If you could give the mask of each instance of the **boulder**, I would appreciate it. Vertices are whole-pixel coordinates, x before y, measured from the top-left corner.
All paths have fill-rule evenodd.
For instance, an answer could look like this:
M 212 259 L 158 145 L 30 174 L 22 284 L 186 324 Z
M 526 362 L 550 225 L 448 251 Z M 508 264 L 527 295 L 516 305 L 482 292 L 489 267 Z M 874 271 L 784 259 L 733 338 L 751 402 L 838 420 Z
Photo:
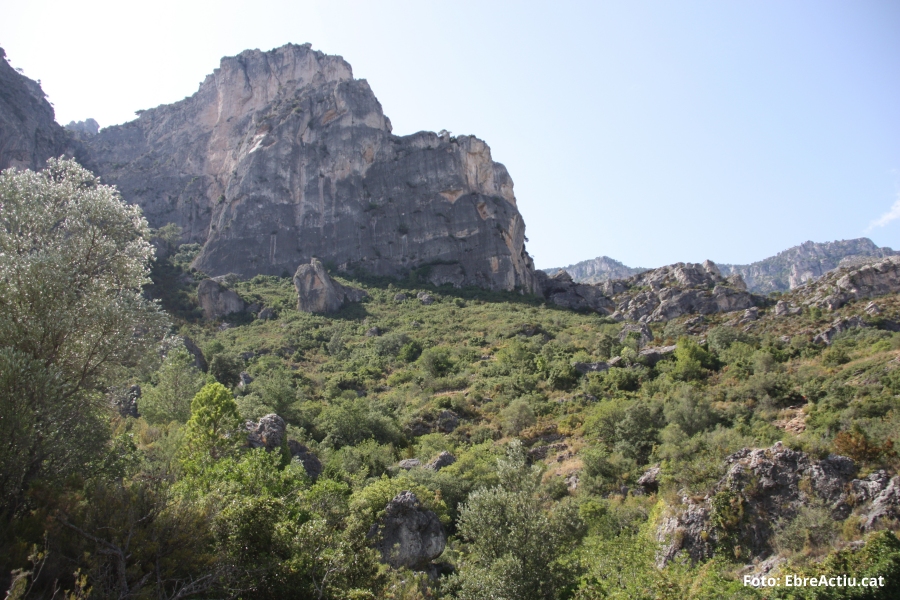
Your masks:
M 610 364 L 606 362 L 585 363 L 581 362 L 577 362 L 573 364 L 573 368 L 581 375 L 591 372 L 601 372 L 609 370 Z
M 281 417 L 276 414 L 268 414 L 261 418 L 259 422 L 247 421 L 245 425 L 247 432 L 247 443 L 250 448 L 265 448 L 268 452 L 280 448 L 285 435 L 286 427 L 285 421 Z
M 366 337 L 377 337 L 381 335 L 382 335 L 382 330 L 378 327 L 376 326 L 369 329 L 365 332 Z
M 228 289 L 212 279 L 204 279 L 198 286 L 197 293 L 200 306 L 206 319 L 218 319 L 231 314 L 245 311 L 246 303 L 233 291 Z
M 398 464 L 398 467 L 404 470 L 410 470 L 421 466 L 421 460 L 414 458 L 401 460 Z
M 433 304 L 435 300 L 433 296 L 424 292 L 421 292 L 416 296 L 423 305 L 429 305 Z
M 366 292 L 360 289 L 344 286 L 333 280 L 328 274 L 320 261 L 313 258 L 309 264 L 299 265 L 293 279 L 295 287 L 298 293 L 298 310 L 310 313 L 327 313 L 336 312 L 347 302 L 358 302 L 367 297 Z
M 849 318 L 840 318 L 834 321 L 829 328 L 825 329 L 813 338 L 813 343 L 827 345 L 831 345 L 834 339 L 838 334 L 854 328 L 864 328 L 868 326 L 859 316 L 854 316 Z
M 659 482 L 658 480 L 661 470 L 659 466 L 654 466 L 643 473 L 641 477 L 636 481 L 637 485 L 641 487 L 645 493 L 657 493 L 659 486 Z
M 606 315 L 614 306 L 613 302 L 604 293 L 602 285 L 598 285 L 575 283 L 570 275 L 565 270 L 561 270 L 551 277 L 540 271 L 536 273 L 544 297 L 554 305 L 572 310 L 583 311 L 591 311 Z
M 399 303 L 404 301 L 408 299 L 408 296 L 404 293 L 397 293 L 393 298 L 394 301 Z
M 257 318 L 260 320 L 270 320 L 275 318 L 275 314 L 272 308 L 266 307 L 259 311 Z
M 239 387 L 243 388 L 247 386 L 255 380 L 247 371 L 242 371 L 239 375 L 239 384 L 238 382 Z
M 618 336 L 618 339 L 621 343 L 625 341 L 631 333 L 637 334 L 638 348 L 642 347 L 653 340 L 653 334 L 649 327 L 644 323 L 637 323 L 635 324 L 625 324 L 622 328 Z
M 714 487 L 712 493 L 702 498 L 683 495 L 680 506 L 669 507 L 660 522 L 656 537 L 663 545 L 659 562 L 664 565 L 683 549 L 693 560 L 703 560 L 711 556 L 723 533 L 710 519 L 718 506 L 742 516 L 729 535 L 751 554 L 743 556 L 743 560 L 763 559 L 772 553 L 772 537 L 775 523 L 790 521 L 805 506 L 822 503 L 828 506 L 834 519 L 843 521 L 855 510 L 862 518 L 864 528 L 871 529 L 884 519 L 900 518 L 900 482 L 897 477 L 891 478 L 882 470 L 862 479 L 855 479 L 856 465 L 847 457 L 832 455 L 818 461 L 805 453 L 793 450 L 778 442 L 769 449 L 742 449 L 726 459 L 727 473 Z
M 321 475 L 323 468 L 321 463 L 317 456 L 310 452 L 307 447 L 294 440 L 288 440 L 288 448 L 292 458 L 298 460 L 303 466 L 308 476 L 315 481 Z
M 186 350 L 191 354 L 194 359 L 194 363 L 195 367 L 204 372 L 208 371 L 208 364 L 201 350 L 191 338 L 185 335 L 182 339 Z
M 652 347 L 644 348 L 639 353 L 639 357 L 643 362 L 652 367 L 665 358 L 673 354 L 677 348 L 677 345 L 670 345 L 672 346 Z
M 374 547 L 381 553 L 381 561 L 395 568 L 405 567 L 414 570 L 426 570 L 434 559 L 441 555 L 446 545 L 447 538 L 442 525 L 435 513 L 423 507 L 416 496 L 411 491 L 402 491 L 385 506 L 384 516 L 370 527 L 367 537 L 374 542 Z
M 451 465 L 457 461 L 456 457 L 447 451 L 443 451 L 425 466 L 426 469 L 437 471 L 443 468 Z
M 443 433 L 452 433 L 459 425 L 459 418 L 457 414 L 450 410 L 444 410 L 437 416 L 437 430 Z

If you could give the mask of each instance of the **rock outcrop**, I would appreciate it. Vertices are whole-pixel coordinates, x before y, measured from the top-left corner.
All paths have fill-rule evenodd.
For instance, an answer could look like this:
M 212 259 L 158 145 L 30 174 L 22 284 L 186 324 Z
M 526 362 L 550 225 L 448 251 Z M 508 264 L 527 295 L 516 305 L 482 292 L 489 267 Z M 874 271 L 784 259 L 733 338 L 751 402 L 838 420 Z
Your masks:
M 848 318 L 840 318 L 836 320 L 826 329 L 813 338 L 813 343 L 827 345 L 831 345 L 835 337 L 841 333 L 856 328 L 864 328 L 868 326 L 860 317 L 856 316 Z
M 437 471 L 443 468 L 454 464 L 457 460 L 455 456 L 446 451 L 443 451 L 425 466 L 426 469 Z
M 309 264 L 299 265 L 293 279 L 295 287 L 298 293 L 298 310 L 311 313 L 327 313 L 336 312 L 347 302 L 359 302 L 368 295 L 363 290 L 342 285 L 331 278 L 320 261 L 314 258 Z
M 278 414 L 269 414 L 261 418 L 259 422 L 247 421 L 245 427 L 247 434 L 247 445 L 251 448 L 262 448 L 269 452 L 280 450 L 285 443 L 286 427 L 285 421 Z M 314 480 L 320 476 L 323 470 L 321 462 L 307 447 L 294 440 L 288 440 L 286 444 L 291 457 L 299 461 L 310 478 Z
M 374 546 L 381 554 L 381 560 L 395 568 L 406 567 L 415 570 L 427 570 L 430 562 L 441 555 L 446 545 L 446 535 L 440 521 L 435 513 L 424 508 L 412 492 L 402 491 L 386 505 L 384 516 L 372 526 L 368 534 L 369 539 L 374 540 Z
M 605 282 L 602 286 L 608 293 L 615 296 L 616 310 L 611 316 L 616 319 L 646 322 L 666 321 L 687 314 L 710 314 L 747 309 L 754 305 L 753 296 L 742 287 L 723 278 L 714 263 L 707 261 L 702 264 L 678 263 L 643 273 L 626 280 Z
M 235 313 L 245 311 L 246 304 L 237 293 L 226 288 L 212 279 L 204 279 L 198 286 L 197 292 L 199 303 L 206 319 L 217 319 Z
M 818 280 L 795 291 L 794 296 L 804 304 L 832 310 L 836 310 L 851 301 L 881 296 L 893 293 L 900 292 L 900 256 L 892 256 L 887 258 L 856 266 L 839 268 L 829 272 Z
M 756 293 L 765 294 L 774 291 L 784 292 L 815 280 L 829 271 L 842 266 L 850 266 L 861 261 L 891 256 L 896 253 L 890 248 L 877 246 L 868 238 L 818 243 L 810 241 L 783 251 L 772 257 L 747 265 L 719 265 L 724 275 L 740 274 L 750 290 Z
M 53 108 L 47 100 L 38 82 L 32 80 L 17 72 L 7 61 L 5 51 L 0 47 L 0 170 L 11 168 L 38 170 L 44 166 L 48 158 L 57 157 L 70 152 L 70 143 L 66 132 L 56 122 Z
M 204 245 L 192 266 L 212 276 L 232 272 L 242 276 L 290 273 L 314 256 L 343 270 L 360 269 L 376 275 L 403 276 L 413 269 L 428 269 L 427 277 L 433 284 L 473 285 L 490 289 L 536 291 L 533 264 L 524 247 L 525 226 L 516 204 L 512 181 L 504 166 L 493 161 L 488 145 L 473 136 L 441 136 L 427 131 L 400 137 L 392 135 L 390 122 L 366 81 L 353 78 L 351 66 L 340 57 L 316 52 L 307 45 L 288 45 L 266 52 L 251 50 L 224 59 L 194 95 L 176 103 L 142 111 L 136 121 L 107 128 L 83 140 L 89 167 L 120 190 L 126 201 L 140 205 L 153 228 L 172 222 L 183 228 L 183 242 Z
M 601 283 L 608 280 L 625 279 L 650 269 L 640 267 L 634 268 L 628 267 L 622 263 L 606 256 L 596 258 L 579 262 L 562 268 L 544 269 L 545 273 L 551 277 L 562 271 L 567 272 L 575 282 L 588 284 Z
M 786 522 L 798 514 L 801 508 L 822 502 L 831 512 L 833 519 L 844 520 L 855 511 L 862 519 L 864 528 L 871 529 L 886 519 L 896 519 L 900 513 L 900 480 L 880 471 L 864 479 L 855 479 L 856 465 L 847 457 L 833 455 L 817 461 L 805 453 L 791 450 L 779 442 L 767 449 L 744 449 L 727 458 L 728 472 L 711 494 L 700 500 L 684 495 L 680 506 L 672 509 L 660 522 L 656 535 L 663 545 L 659 558 L 661 563 L 669 562 L 679 551 L 685 551 L 694 561 L 710 558 L 716 545 L 727 538 L 746 550 L 741 559 L 764 558 L 772 552 L 772 535 L 777 524 Z
M 537 277 L 544 296 L 549 302 L 561 307 L 581 311 L 593 311 L 608 315 L 615 306 L 611 299 L 606 296 L 601 288 L 595 285 L 578 283 L 574 282 L 570 274 L 562 270 L 549 277 L 542 272 L 538 272 Z

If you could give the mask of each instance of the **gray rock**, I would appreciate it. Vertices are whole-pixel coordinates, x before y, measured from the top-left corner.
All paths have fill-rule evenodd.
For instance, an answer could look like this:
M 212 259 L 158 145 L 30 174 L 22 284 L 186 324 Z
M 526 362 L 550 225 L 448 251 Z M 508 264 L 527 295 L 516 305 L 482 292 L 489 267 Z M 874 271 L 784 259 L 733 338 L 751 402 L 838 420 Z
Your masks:
M 654 466 L 643 473 L 636 483 L 643 489 L 645 493 L 657 493 L 659 486 L 659 482 L 658 480 L 661 470 L 659 466 Z
M 402 302 L 408 299 L 408 296 L 404 293 L 397 293 L 392 299 L 396 302 Z
M 622 328 L 618 336 L 618 341 L 623 342 L 628 338 L 629 334 L 634 333 L 638 334 L 638 344 L 639 348 L 644 346 L 652 341 L 654 336 L 649 327 L 644 323 L 638 323 L 636 324 L 625 324 Z
M 86 136 L 90 136 L 97 135 L 100 128 L 98 123 L 94 118 L 89 118 L 83 121 L 70 121 L 65 127 L 66 130 Z
M 272 451 L 281 447 L 284 437 L 286 429 L 286 425 L 283 419 L 276 414 L 268 414 L 261 418 L 259 422 L 247 421 L 245 425 L 247 432 L 247 445 L 252 448 L 264 448 L 268 451 Z
M 382 335 L 382 330 L 378 327 L 376 326 L 369 329 L 365 332 L 366 337 L 377 337 L 381 335 Z
M 802 288 L 796 292 L 798 297 L 804 298 L 804 304 L 835 310 L 850 301 L 882 296 L 900 291 L 900 256 L 895 255 L 866 264 L 840 267 L 823 275 L 818 281 Z
M 273 308 L 267 307 L 259 311 L 257 318 L 260 320 L 270 320 L 275 318 L 275 314 Z
M 601 372 L 609 370 L 610 364 L 606 362 L 585 363 L 581 362 L 577 362 L 573 364 L 573 368 L 582 375 L 591 372 Z
M 308 476 L 315 481 L 321 475 L 323 468 L 320 460 L 305 446 L 294 440 L 288 440 L 288 448 L 292 457 L 300 462 L 303 466 Z
M 430 305 L 434 303 L 434 297 L 429 294 L 422 292 L 416 296 L 423 305 Z
M 233 313 L 238 313 L 244 311 L 246 304 L 237 293 L 224 287 L 217 282 L 211 279 L 206 279 L 200 282 L 197 292 L 199 304 L 203 311 L 205 318 L 210 319 L 218 319 Z
M 865 308 L 866 313 L 872 316 L 876 316 L 882 313 L 882 311 L 878 305 L 874 302 L 869 302 Z
M 452 433 L 459 425 L 459 418 L 457 414 L 450 410 L 444 410 L 437 416 L 437 429 L 443 433 Z
M 395 568 L 405 567 L 415 570 L 423 570 L 428 568 L 430 562 L 440 556 L 446 545 L 446 535 L 440 521 L 435 513 L 424 508 L 412 492 L 402 491 L 386 505 L 384 516 L 371 526 L 367 537 L 374 542 L 374 547 L 381 553 L 381 561 Z
M 262 308 L 260 304 L 258 303 L 253 303 L 247 306 L 246 306 L 245 310 L 246 312 L 255 314 L 259 312 Z
M 649 270 L 645 268 L 633 268 L 625 266 L 624 264 L 609 257 L 603 256 L 594 259 L 583 261 L 563 268 L 545 269 L 544 272 L 551 277 L 560 271 L 566 271 L 577 283 L 593 284 L 602 283 L 606 281 L 624 279 Z
M 186 350 L 191 354 L 194 359 L 194 363 L 195 367 L 204 372 L 208 371 L 208 364 L 201 350 L 191 338 L 185 335 L 182 339 Z
M 239 387 L 243 388 L 247 386 L 255 380 L 247 371 L 242 371 L 239 375 Z
M 886 520 L 895 520 L 900 518 L 900 479 L 896 476 L 890 479 L 887 485 L 874 499 L 871 507 L 865 515 L 865 520 L 863 526 L 864 529 L 871 530 Z
M 566 271 L 560 271 L 551 277 L 542 272 L 537 272 L 537 278 L 544 297 L 553 304 L 568 309 L 580 311 L 591 311 L 606 315 L 614 306 L 613 302 L 605 295 L 601 286 L 575 283 Z
M 398 463 L 398 467 L 405 470 L 410 470 L 421 466 L 421 460 L 414 458 L 406 459 L 402 460 Z
M 829 328 L 825 329 L 813 338 L 813 343 L 827 345 L 831 345 L 834 339 L 838 334 L 854 328 L 864 328 L 868 326 L 860 317 L 855 316 L 848 318 L 840 318 L 834 321 Z
M 311 313 L 327 313 L 336 312 L 347 302 L 359 302 L 368 295 L 361 289 L 344 286 L 333 280 L 326 272 L 321 262 L 317 259 L 313 258 L 310 263 L 298 267 L 293 279 L 295 287 L 298 293 L 298 310 Z
M 707 261 L 703 265 L 691 263 L 678 263 L 643 273 L 618 283 L 620 290 L 615 296 L 615 311 L 611 316 L 618 320 L 638 321 L 642 323 L 667 321 L 688 314 L 704 315 L 750 309 L 754 304 L 753 296 L 745 290 L 723 279 L 713 263 Z M 608 282 L 608 287 L 612 287 L 612 282 Z
M 671 507 L 657 530 L 657 537 L 664 545 L 659 559 L 663 565 L 683 549 L 694 560 L 702 560 L 711 556 L 721 533 L 710 521 L 715 494 L 728 493 L 733 508 L 743 515 L 735 534 L 742 545 L 752 553 L 744 559 L 765 558 L 772 552 L 771 538 L 774 524 L 791 520 L 803 506 L 822 501 L 831 507 L 834 518 L 842 519 L 849 515 L 851 498 L 846 490 L 866 490 L 867 497 L 884 493 L 881 489 L 885 478 L 880 476 L 862 481 L 853 479 L 857 469 L 850 458 L 832 455 L 818 462 L 805 453 L 791 450 L 779 442 L 767 449 L 744 449 L 726 458 L 728 470 L 724 478 L 717 483 L 711 494 L 700 500 L 684 495 L 680 508 Z M 889 494 L 885 494 L 885 506 L 892 506 Z
M 654 366 L 663 359 L 673 354 L 677 348 L 676 344 L 671 346 L 651 347 L 642 349 L 638 354 L 640 359 L 649 366 Z
M 37 171 L 44 167 L 47 159 L 62 155 L 72 150 L 69 137 L 61 126 L 56 123 L 53 108 L 47 99 L 38 82 L 32 80 L 17 72 L 7 61 L 5 52 L 0 48 L 0 123 L 0 171 L 12 167 Z
M 437 471 L 443 468 L 451 465 L 457 461 L 456 457 L 447 451 L 441 451 L 440 454 L 427 464 L 425 468 L 430 470 Z
M 316 257 L 342 271 L 361 269 L 374 275 L 405 277 L 411 270 L 430 265 L 433 280 L 500 290 L 536 291 L 533 263 L 525 250 L 525 226 L 517 207 L 510 176 L 483 141 L 471 136 L 442 137 L 428 131 L 397 137 L 367 81 L 353 78 L 351 67 L 342 58 L 315 51 L 308 45 L 288 45 L 266 52 L 251 50 L 226 58 L 191 97 L 141 112 L 135 121 L 107 128 L 83 141 L 89 167 L 120 190 L 126 201 L 141 205 L 152 228 L 173 222 L 185 229 L 185 242 L 204 245 L 192 266 L 212 276 L 232 271 L 246 278 L 258 274 L 281 275 Z

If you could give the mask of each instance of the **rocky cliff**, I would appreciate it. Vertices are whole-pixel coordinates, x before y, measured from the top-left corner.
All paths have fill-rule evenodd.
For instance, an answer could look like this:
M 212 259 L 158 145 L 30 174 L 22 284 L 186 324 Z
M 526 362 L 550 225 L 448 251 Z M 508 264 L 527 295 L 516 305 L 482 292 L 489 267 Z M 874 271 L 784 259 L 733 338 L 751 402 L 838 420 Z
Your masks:
M 835 268 L 855 265 L 896 254 L 891 248 L 877 246 L 868 238 L 819 243 L 809 241 L 781 252 L 774 256 L 746 265 L 717 264 L 723 276 L 741 275 L 749 291 L 761 294 L 777 291 L 788 291 L 818 278 Z M 632 268 L 606 256 L 580 262 L 562 269 L 555 268 L 543 270 L 551 277 L 564 269 L 576 283 L 600 283 L 611 280 L 626 279 L 649 270 L 645 268 Z
M 47 100 L 39 84 L 16 71 L 8 62 L 4 50 L 0 47 L 0 171 L 11 167 L 36 170 L 42 168 L 48 158 L 57 157 L 68 152 L 69 141 L 65 131 L 56 122 L 53 108 Z
M 759 293 L 790 290 L 822 276 L 827 272 L 840 266 L 852 265 L 873 258 L 881 258 L 896 254 L 891 248 L 880 248 L 867 238 L 818 243 L 810 241 L 783 251 L 772 257 L 747 265 L 718 265 L 724 275 L 740 274 L 750 290 Z
M 608 280 L 625 279 L 649 270 L 641 267 L 632 268 L 607 256 L 603 256 L 583 261 L 561 268 L 543 269 L 551 277 L 564 270 L 578 283 L 601 283 Z
M 342 58 L 311 50 L 309 45 L 289 45 L 267 52 L 252 50 L 224 59 L 192 97 L 140 113 L 137 120 L 83 138 L 88 167 L 119 188 L 126 200 L 141 205 L 152 227 L 174 222 L 183 228 L 183 242 L 204 244 L 193 266 L 213 276 L 233 272 L 242 276 L 291 273 L 314 257 L 341 270 L 361 269 L 371 274 L 401 276 L 416 268 L 434 284 L 474 285 L 492 289 L 536 291 L 533 264 L 524 247 L 525 224 L 516 206 L 512 181 L 504 166 L 493 161 L 489 147 L 476 137 L 440 135 L 426 132 L 400 137 L 392 135 L 390 122 L 366 81 L 353 78 L 351 68 Z

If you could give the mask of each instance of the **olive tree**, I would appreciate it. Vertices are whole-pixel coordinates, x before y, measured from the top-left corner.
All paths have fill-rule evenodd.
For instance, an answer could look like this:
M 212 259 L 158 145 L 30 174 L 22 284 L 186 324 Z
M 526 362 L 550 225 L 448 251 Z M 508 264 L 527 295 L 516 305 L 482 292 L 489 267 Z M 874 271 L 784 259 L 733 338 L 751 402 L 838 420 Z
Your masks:
M 123 367 L 133 364 L 162 333 L 168 323 L 163 312 L 140 292 L 149 280 L 149 265 L 152 255 L 147 224 L 138 207 L 125 205 L 114 187 L 101 185 L 95 176 L 72 160 L 50 160 L 44 172 L 8 170 L 0 173 L 0 441 L 0 511 L 13 509 L 29 482 L 38 477 L 64 475 L 87 465 L 104 444 L 106 416 L 101 390 L 110 385 Z

